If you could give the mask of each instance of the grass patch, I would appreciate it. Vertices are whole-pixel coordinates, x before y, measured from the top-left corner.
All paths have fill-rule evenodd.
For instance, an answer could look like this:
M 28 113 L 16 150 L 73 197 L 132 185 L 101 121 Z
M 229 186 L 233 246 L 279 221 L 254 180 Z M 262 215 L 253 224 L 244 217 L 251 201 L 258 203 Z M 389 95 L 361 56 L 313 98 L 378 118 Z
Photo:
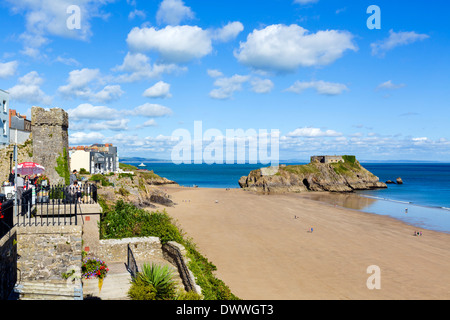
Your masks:
M 281 169 L 288 172 L 301 175 L 302 174 L 317 173 L 321 172 L 319 170 L 315 165 L 311 164 L 308 164 L 304 165 L 293 165 L 287 166 Z
M 138 169 L 137 167 L 132 165 L 121 163 L 119 163 L 119 168 L 126 171 L 133 171 Z

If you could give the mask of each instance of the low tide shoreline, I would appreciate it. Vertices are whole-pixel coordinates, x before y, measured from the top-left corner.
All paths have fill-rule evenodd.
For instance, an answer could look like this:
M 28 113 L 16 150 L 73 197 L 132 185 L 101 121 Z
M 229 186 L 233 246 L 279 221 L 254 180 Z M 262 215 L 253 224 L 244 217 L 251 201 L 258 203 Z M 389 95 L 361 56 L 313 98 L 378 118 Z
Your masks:
M 217 276 L 225 282 L 237 296 L 245 300 L 360 299 L 450 299 L 450 294 L 447 285 L 450 281 L 448 270 L 450 263 L 450 234 L 419 228 L 388 216 L 367 213 L 311 199 L 302 194 L 261 195 L 239 189 L 214 189 L 165 186 L 161 188 L 169 194 L 177 205 L 166 209 L 188 236 L 192 238 L 199 248 L 218 268 Z M 367 286 L 367 268 L 373 265 L 380 266 L 382 286 L 380 290 L 369 290 Z M 416 231 L 422 232 L 422 236 L 414 236 Z

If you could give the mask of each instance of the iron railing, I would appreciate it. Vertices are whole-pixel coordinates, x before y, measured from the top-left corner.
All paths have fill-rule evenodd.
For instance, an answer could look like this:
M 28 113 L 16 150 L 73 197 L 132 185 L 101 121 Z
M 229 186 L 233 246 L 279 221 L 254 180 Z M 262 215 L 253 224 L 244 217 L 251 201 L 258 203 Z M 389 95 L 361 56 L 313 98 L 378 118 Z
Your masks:
M 96 184 L 83 184 L 77 187 L 73 185 L 69 186 L 58 185 L 48 186 L 38 185 L 23 192 L 17 202 L 16 221 L 13 225 L 24 226 L 39 226 L 72 225 L 78 225 L 78 214 L 81 204 L 93 204 L 98 202 Z M 9 206 L 14 207 L 14 201 L 8 200 Z M 10 217 L 15 217 L 12 213 Z
M 138 272 L 138 267 L 132 251 L 130 246 L 128 243 L 127 250 L 127 265 L 126 265 L 128 272 L 130 272 L 131 275 L 133 279 L 136 277 L 139 271 Z

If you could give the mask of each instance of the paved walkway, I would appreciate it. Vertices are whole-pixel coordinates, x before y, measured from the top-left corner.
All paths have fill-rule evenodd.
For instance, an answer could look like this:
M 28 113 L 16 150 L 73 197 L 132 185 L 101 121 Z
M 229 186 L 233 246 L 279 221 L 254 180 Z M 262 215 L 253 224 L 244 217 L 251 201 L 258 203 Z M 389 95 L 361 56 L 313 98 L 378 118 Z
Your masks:
M 104 300 L 129 300 L 127 293 L 131 285 L 131 281 L 132 279 L 130 273 L 127 271 L 124 263 L 113 263 L 108 265 L 109 271 L 107 276 L 104 280 L 101 290 L 99 290 L 98 279 L 88 279 L 90 280 L 83 279 L 83 295 L 85 300 L 90 300 L 88 299 L 97 300 L 97 299 Z

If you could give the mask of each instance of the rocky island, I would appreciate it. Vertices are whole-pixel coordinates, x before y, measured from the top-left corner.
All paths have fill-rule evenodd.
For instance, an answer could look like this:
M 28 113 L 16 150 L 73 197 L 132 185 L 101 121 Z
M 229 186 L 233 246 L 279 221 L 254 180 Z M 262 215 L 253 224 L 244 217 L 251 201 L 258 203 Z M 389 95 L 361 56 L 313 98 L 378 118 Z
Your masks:
M 271 193 L 298 192 L 313 191 L 344 192 L 351 192 L 357 190 L 364 190 L 382 188 L 387 188 L 386 184 L 378 180 L 380 179 L 360 165 L 355 156 L 313 156 L 309 164 L 303 165 L 294 165 L 265 168 L 252 171 L 248 176 L 244 176 L 239 180 L 239 184 L 242 189 L 253 191 Z

